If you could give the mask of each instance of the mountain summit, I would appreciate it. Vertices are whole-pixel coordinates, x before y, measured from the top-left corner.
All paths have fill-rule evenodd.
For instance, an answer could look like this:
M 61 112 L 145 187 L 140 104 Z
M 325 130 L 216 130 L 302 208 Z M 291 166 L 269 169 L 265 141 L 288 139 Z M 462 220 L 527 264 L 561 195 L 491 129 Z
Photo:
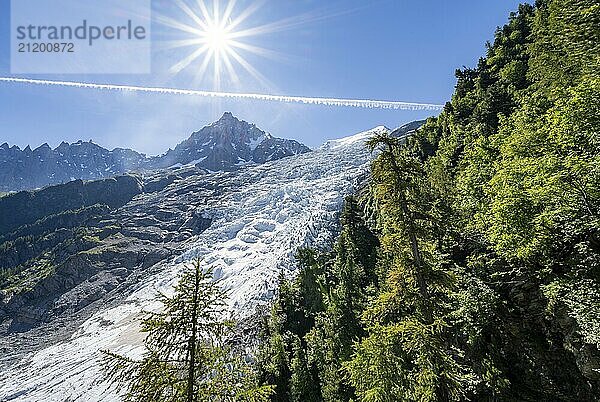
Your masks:
M 258 128 L 253 124 L 238 119 L 229 112 L 225 112 L 219 120 L 193 133 L 190 137 L 162 156 L 155 158 L 150 165 L 163 168 L 180 165 L 194 165 L 212 170 L 233 170 L 250 163 L 262 163 L 301 153 L 310 152 L 309 148 L 294 140 L 276 138 Z
M 211 170 L 235 170 L 243 166 L 254 163 L 262 163 L 301 153 L 310 152 L 309 148 L 297 141 L 273 137 L 252 124 L 234 117 L 232 113 L 226 112 L 219 120 L 194 133 L 187 139 L 160 156 L 150 157 L 132 150 L 117 148 L 111 151 L 91 142 L 80 141 L 70 144 L 63 142 L 55 149 L 45 144 L 33 150 L 28 146 L 22 150 L 16 146 L 9 147 L 6 143 L 0 145 L 0 191 L 14 191 L 34 189 L 79 179 L 88 180 L 105 178 L 133 171 L 150 170 L 191 165 Z

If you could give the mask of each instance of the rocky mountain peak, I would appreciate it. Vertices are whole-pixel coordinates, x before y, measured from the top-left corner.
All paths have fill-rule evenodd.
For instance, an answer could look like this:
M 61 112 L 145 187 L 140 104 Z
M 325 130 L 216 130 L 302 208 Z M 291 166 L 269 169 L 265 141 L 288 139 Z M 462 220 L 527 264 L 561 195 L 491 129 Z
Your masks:
M 229 121 L 240 121 L 230 112 L 226 111 L 218 121 L 218 122 Z
M 255 125 L 239 119 L 230 112 L 226 112 L 218 120 L 194 133 L 187 139 L 161 157 L 156 159 L 154 163 L 161 167 L 167 167 L 187 165 L 193 165 L 211 170 L 234 170 L 251 163 L 260 163 L 310 151 L 308 147 L 293 140 L 279 139 L 262 130 Z
M 248 138 L 256 139 L 260 137 L 262 139 L 270 136 L 255 125 L 239 119 L 230 112 L 225 112 L 220 119 L 197 132 L 191 135 L 194 137 L 200 137 L 204 138 L 211 137 L 225 141 L 229 141 L 235 143 L 244 143 Z
M 132 150 L 118 148 L 111 151 L 89 141 L 80 140 L 70 144 L 64 141 L 53 150 L 46 143 L 33 150 L 28 145 L 24 150 L 4 144 L 0 147 L 2 151 L 0 160 L 0 191 L 11 191 L 40 188 L 49 185 L 67 182 L 77 179 L 89 180 L 109 177 L 133 171 L 194 166 L 212 170 L 221 170 L 232 171 L 249 164 L 262 163 L 301 153 L 311 151 L 308 147 L 294 140 L 275 138 L 255 125 L 239 119 L 230 112 L 225 112 L 217 121 L 193 133 L 190 137 L 160 156 L 150 157 Z
M 42 151 L 46 152 L 47 151 L 51 151 L 51 147 L 47 144 L 49 143 L 44 143 L 35 149 L 34 152 L 38 152 Z

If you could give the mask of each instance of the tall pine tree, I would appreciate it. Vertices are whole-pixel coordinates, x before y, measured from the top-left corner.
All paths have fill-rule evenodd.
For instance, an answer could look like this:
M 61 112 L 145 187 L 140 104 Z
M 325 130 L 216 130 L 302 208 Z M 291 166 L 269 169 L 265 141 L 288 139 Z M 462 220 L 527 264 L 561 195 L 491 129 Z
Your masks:
M 143 356 L 139 361 L 105 350 L 104 366 L 107 378 L 126 391 L 125 398 L 126 402 L 169 402 L 242 401 L 253 402 L 268 401 L 273 387 L 260 385 L 252 368 L 245 360 L 245 356 L 236 351 L 231 342 L 234 328 L 234 322 L 223 320 L 225 295 L 218 281 L 212 281 L 212 271 L 203 269 L 199 258 L 182 276 L 175 288 L 173 296 L 160 295 L 163 311 L 149 314 L 142 322 L 142 332 L 146 333 Z

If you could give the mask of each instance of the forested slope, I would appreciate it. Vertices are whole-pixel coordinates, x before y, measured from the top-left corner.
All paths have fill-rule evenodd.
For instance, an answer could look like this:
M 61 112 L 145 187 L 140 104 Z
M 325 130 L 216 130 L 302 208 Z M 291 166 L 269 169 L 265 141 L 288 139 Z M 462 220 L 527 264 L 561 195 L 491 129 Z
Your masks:
M 300 274 L 292 282 L 282 278 L 278 297 L 264 323 L 258 362 L 264 381 L 276 386 L 274 401 L 442 401 L 446 400 L 511 401 L 591 401 L 600 399 L 600 4 L 597 0 L 539 0 L 534 6 L 523 5 L 497 33 L 476 68 L 458 70 L 455 94 L 438 117 L 431 119 L 405 143 L 388 135 L 377 135 L 367 145 L 380 151 L 372 166 L 372 176 L 366 193 L 348 199 L 342 217 L 342 231 L 332 251 L 299 250 Z

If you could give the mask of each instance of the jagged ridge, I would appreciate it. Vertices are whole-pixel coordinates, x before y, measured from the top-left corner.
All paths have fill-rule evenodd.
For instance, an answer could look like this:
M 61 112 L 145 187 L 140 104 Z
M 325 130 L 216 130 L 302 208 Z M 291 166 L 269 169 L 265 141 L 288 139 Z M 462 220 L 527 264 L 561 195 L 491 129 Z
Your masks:
M 78 179 L 89 180 L 111 177 L 128 172 L 191 165 L 212 170 L 234 170 L 251 163 L 262 163 L 301 153 L 310 152 L 309 148 L 297 141 L 273 137 L 255 126 L 233 116 L 230 112 L 226 112 L 218 121 L 203 128 L 161 156 L 150 157 L 129 149 L 116 148 L 111 151 L 91 142 L 62 143 L 54 150 L 46 143 L 33 150 L 28 146 L 22 150 L 16 146 L 9 147 L 7 143 L 0 145 L 0 191 L 16 191 L 40 188 L 48 185 L 59 184 Z

